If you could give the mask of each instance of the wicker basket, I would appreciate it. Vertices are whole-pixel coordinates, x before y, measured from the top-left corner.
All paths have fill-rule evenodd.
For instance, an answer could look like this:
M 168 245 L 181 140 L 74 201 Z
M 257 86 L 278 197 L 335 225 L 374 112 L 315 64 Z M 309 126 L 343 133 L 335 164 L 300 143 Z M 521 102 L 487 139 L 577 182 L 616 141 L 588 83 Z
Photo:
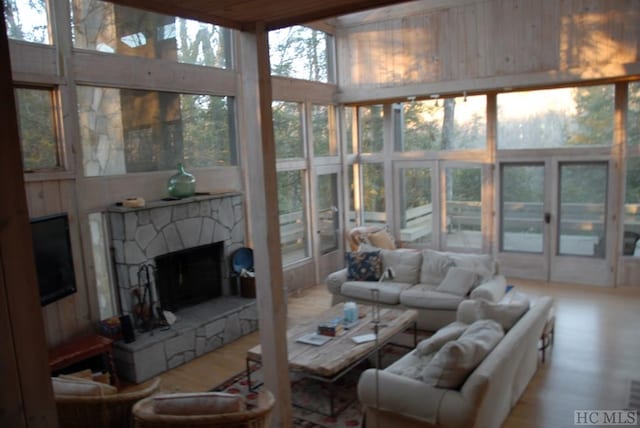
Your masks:
M 216 428 L 220 427 L 229 428 L 268 428 L 270 425 L 270 417 L 275 401 L 273 395 L 267 390 L 261 390 L 257 400 L 257 407 L 239 412 L 221 414 L 203 415 L 184 416 L 162 415 L 156 414 L 153 409 L 153 397 L 146 398 L 136 403 L 133 409 L 134 425 L 137 428 L 152 428 L 175 427 L 185 428 L 196 427 L 201 427 Z

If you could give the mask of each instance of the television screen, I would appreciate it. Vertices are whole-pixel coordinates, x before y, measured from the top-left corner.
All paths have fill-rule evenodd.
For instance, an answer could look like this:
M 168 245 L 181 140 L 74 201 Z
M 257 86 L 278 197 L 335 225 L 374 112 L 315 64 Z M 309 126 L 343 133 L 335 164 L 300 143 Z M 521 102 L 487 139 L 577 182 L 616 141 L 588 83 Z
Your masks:
M 76 292 L 76 287 L 67 213 L 31 219 L 31 223 L 33 243 L 41 305 L 44 306 Z

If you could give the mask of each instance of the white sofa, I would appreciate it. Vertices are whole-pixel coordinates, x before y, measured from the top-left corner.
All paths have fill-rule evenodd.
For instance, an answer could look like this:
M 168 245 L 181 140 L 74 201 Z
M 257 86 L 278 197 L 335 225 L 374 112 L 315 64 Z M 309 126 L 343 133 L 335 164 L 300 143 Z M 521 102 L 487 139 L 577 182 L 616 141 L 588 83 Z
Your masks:
M 433 376 L 423 379 L 400 374 L 404 370 L 420 364 L 420 358 L 425 365 L 436 360 L 435 356 L 417 358 L 415 350 L 411 352 L 389 367 L 383 370 L 369 369 L 362 374 L 358 386 L 358 396 L 366 412 L 367 426 L 396 427 L 411 428 L 415 427 L 488 428 L 500 427 L 522 394 L 538 367 L 538 343 L 552 305 L 552 298 L 544 296 L 531 303 L 530 307 L 506 333 L 464 380 L 461 386 L 448 388 L 434 386 Z M 457 316 L 463 322 L 470 322 L 479 315 L 468 316 L 476 302 L 468 301 L 461 305 Z M 453 346 L 448 343 L 432 352 L 437 355 L 445 346 Z M 420 372 L 419 368 L 413 372 L 433 374 L 433 370 Z M 436 334 L 451 327 L 447 326 Z M 421 342 L 416 350 L 425 343 Z M 468 351 L 463 357 L 470 356 Z
M 390 250 L 361 246 L 361 252 L 380 252 L 384 273 L 393 272 L 393 278 L 384 277 L 379 281 L 350 280 L 348 267 L 332 273 L 326 279 L 326 284 L 332 295 L 332 304 L 350 301 L 363 304 L 373 304 L 373 289 L 379 290 L 379 304 L 385 307 L 409 308 L 418 310 L 417 327 L 422 330 L 434 331 L 455 320 L 458 304 L 467 299 L 483 299 L 496 302 L 504 296 L 507 284 L 505 278 L 497 273 L 496 263 L 492 255 L 463 253 L 441 252 L 427 249 L 422 251 L 406 249 Z M 469 271 L 473 275 L 465 275 Z

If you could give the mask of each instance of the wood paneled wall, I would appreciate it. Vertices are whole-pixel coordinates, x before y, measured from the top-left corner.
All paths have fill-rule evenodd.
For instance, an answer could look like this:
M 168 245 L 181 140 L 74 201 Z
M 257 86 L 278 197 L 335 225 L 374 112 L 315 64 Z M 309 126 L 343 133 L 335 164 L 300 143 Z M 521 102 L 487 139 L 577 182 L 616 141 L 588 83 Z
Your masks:
M 478 0 L 453 2 L 452 6 L 420 11 L 420 3 L 397 6 L 386 14 L 378 12 L 375 19 L 367 20 L 365 13 L 353 18 L 340 18 L 336 34 L 340 72 L 341 101 L 350 102 L 375 98 L 384 99 L 448 92 L 475 91 L 544 85 L 592 79 L 614 78 L 639 73 L 640 2 L 633 0 Z

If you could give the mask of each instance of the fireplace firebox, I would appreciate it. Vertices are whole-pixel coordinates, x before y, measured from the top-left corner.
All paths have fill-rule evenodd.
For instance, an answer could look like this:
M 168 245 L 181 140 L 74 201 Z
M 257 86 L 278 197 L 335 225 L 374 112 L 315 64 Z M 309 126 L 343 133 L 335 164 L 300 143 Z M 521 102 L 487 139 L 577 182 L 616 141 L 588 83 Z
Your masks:
M 224 254 L 224 242 L 216 242 L 212 244 L 203 245 L 169 253 L 155 257 L 156 269 L 156 286 L 161 307 L 166 310 L 177 312 L 182 308 L 194 305 L 223 295 L 223 277 L 222 273 Z

